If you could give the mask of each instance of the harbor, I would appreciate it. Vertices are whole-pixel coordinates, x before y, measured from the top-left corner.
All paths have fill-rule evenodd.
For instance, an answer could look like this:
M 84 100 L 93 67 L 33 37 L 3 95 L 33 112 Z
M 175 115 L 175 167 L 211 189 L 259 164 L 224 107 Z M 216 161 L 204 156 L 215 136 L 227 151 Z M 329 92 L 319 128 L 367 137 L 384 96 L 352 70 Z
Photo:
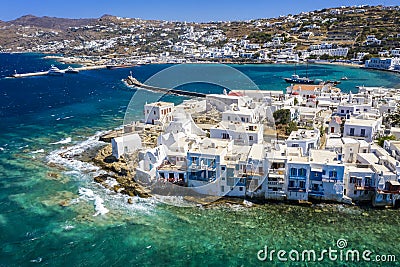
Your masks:
M 170 88 L 164 88 L 147 85 L 140 82 L 135 78 L 131 75 L 126 78 L 125 81 L 128 85 L 137 87 L 153 91 L 178 95 L 184 96 L 199 97 L 206 97 L 206 94 L 197 92 L 192 92 L 181 90 L 174 89 Z

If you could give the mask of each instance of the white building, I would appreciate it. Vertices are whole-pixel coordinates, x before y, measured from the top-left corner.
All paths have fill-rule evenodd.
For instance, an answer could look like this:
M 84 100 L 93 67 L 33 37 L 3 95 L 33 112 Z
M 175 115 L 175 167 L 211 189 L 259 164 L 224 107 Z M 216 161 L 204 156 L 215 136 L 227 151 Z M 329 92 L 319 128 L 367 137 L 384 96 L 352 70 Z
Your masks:
M 112 146 L 112 155 L 117 159 L 119 159 L 122 155 L 127 154 L 133 153 L 137 150 L 142 148 L 142 145 L 140 136 L 136 133 L 132 134 L 126 135 L 119 137 L 114 138 L 111 140 Z
M 344 125 L 344 129 L 343 136 L 346 137 L 351 137 L 356 139 L 360 139 L 364 140 L 368 142 L 372 142 L 376 136 L 380 129 L 382 122 L 382 118 L 378 119 L 379 120 L 371 119 L 352 118 L 354 117 L 351 118 L 346 120 Z
M 144 114 L 145 118 L 144 120 L 146 124 L 162 124 L 170 122 L 172 119 L 171 112 L 173 111 L 174 105 L 173 103 L 165 102 L 154 102 L 156 103 L 145 104 L 144 109 Z
M 365 67 L 367 68 L 382 69 L 389 70 L 393 70 L 395 66 L 396 65 L 400 65 L 400 58 L 371 58 L 371 59 L 366 61 L 365 63 Z
M 318 129 L 312 130 L 308 130 L 300 129 L 292 132 L 286 141 L 287 146 L 290 147 L 300 147 L 302 150 L 302 154 L 304 155 L 308 155 L 310 149 L 316 149 L 319 147 L 320 133 Z
M 261 144 L 263 141 L 263 129 L 264 129 L 262 124 L 249 123 L 235 122 L 234 123 L 226 121 L 222 121 L 215 126 L 210 129 L 210 137 L 213 138 L 233 140 L 236 145 L 243 144 L 250 145 L 257 144 Z

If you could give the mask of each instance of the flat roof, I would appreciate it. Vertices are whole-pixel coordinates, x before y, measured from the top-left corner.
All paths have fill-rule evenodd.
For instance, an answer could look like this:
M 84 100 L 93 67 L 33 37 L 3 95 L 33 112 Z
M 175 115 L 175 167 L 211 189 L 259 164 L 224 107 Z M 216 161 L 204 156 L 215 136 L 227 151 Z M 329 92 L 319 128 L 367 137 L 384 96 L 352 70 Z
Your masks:
M 345 125 L 363 126 L 368 126 L 372 127 L 376 122 L 376 120 L 360 119 L 355 118 L 351 118 L 345 121 Z
M 253 144 L 251 147 L 248 157 L 252 159 L 261 160 L 264 158 L 264 150 L 265 146 L 262 144 Z
M 312 158 L 312 162 L 317 163 L 326 163 L 339 162 L 335 159 L 337 158 L 337 154 L 334 152 L 327 150 L 325 150 L 311 149 L 309 153 L 310 155 L 310 161 Z
M 159 101 L 159 102 L 150 103 L 146 103 L 145 106 L 159 107 L 164 106 L 172 106 L 170 105 L 174 106 L 174 103 L 168 102 Z

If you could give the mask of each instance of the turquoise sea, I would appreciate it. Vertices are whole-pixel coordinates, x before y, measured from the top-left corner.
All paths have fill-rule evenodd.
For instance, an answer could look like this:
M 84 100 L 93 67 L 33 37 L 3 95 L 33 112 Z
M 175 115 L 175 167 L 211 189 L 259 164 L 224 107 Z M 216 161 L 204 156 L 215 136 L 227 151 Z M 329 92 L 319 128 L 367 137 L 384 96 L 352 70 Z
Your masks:
M 347 248 L 361 251 L 371 250 L 374 255 L 395 255 L 399 261 L 382 264 L 386 266 L 400 265 L 400 210 L 378 210 L 337 205 L 320 205 L 309 207 L 274 203 L 259 205 L 220 204 L 209 207 L 181 207 L 161 203 L 154 198 L 146 199 L 134 198 L 134 205 L 126 204 L 126 197 L 109 192 L 93 182 L 93 173 L 99 171 L 73 161 L 54 164 L 57 160 L 55 151 L 65 146 L 83 147 L 96 145 L 95 138 L 89 138 L 99 132 L 122 125 L 126 108 L 134 92 L 121 82 L 132 69 L 136 78 L 142 81 L 170 65 L 147 65 L 126 69 L 85 71 L 75 75 L 65 75 L 61 77 L 39 77 L 19 79 L 4 78 L 16 70 L 20 73 L 48 69 L 51 64 L 66 68 L 58 63 L 44 58 L 39 54 L 0 54 L 0 260 L 0 266 L 244 266 L 337 266 L 355 266 L 361 263 L 325 259 L 320 262 L 284 262 L 277 259 L 262 261 L 257 260 L 257 253 L 267 245 L 269 250 L 314 250 L 318 252 L 328 248 L 337 249 L 337 240 L 346 239 Z M 338 86 L 344 91 L 356 90 L 355 86 L 361 85 L 372 86 L 400 87 L 400 76 L 391 73 L 328 65 L 310 65 L 308 71 L 311 78 L 338 79 L 346 75 L 349 79 Z M 282 90 L 287 86 L 281 78 L 292 75 L 293 65 L 231 65 L 250 77 L 261 89 Z M 221 92 L 221 88 L 204 84 L 185 85 L 188 90 L 198 90 L 202 92 Z M 111 211 L 103 215 L 93 216 L 96 212 L 93 195 L 102 198 L 105 207 Z M 184 98 L 165 95 L 164 100 L 178 102 Z M 79 194 L 81 188 L 92 190 L 93 196 Z M 375 265 L 378 263 L 362 261 L 361 265 Z M 297 72 L 302 74 L 302 69 L 298 65 Z M 137 109 L 139 119 L 143 111 Z M 178 204 L 181 199 L 171 199 Z

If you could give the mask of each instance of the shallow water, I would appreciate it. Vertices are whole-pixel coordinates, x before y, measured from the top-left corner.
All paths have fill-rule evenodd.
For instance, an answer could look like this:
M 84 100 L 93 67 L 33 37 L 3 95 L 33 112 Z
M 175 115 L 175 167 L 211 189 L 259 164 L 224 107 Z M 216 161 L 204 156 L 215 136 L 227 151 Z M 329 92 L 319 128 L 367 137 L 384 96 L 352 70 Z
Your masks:
M 76 145 L 81 148 L 83 142 L 100 131 L 115 128 L 122 124 L 126 108 L 133 94 L 120 80 L 129 74 L 127 69 L 87 71 L 65 77 L 40 77 L 24 79 L 4 79 L 16 69 L 20 72 L 47 69 L 50 64 L 61 65 L 36 54 L 0 54 L 0 94 L 0 128 L 0 266 L 29 266 L 34 265 L 65 266 L 118 266 L 122 265 L 145 266 L 244 266 L 271 265 L 270 261 L 260 262 L 257 258 L 257 252 L 267 246 L 273 249 L 313 249 L 317 251 L 334 247 L 338 239 L 343 238 L 347 240 L 349 248 L 362 250 L 369 249 L 375 253 L 400 255 L 399 235 L 400 219 L 398 210 L 365 210 L 341 205 L 314 207 L 307 207 L 277 204 L 255 205 L 248 207 L 230 204 L 213 206 L 209 208 L 197 207 L 181 208 L 160 203 L 155 199 L 134 199 L 134 205 L 127 204 L 127 197 L 110 192 L 93 182 L 93 176 L 100 171 L 72 161 L 62 167 L 57 165 L 48 165 L 57 150 Z M 367 71 L 339 66 L 309 65 L 309 73 L 312 78 L 337 79 L 344 75 L 350 78 L 340 86 L 344 91 L 354 89 L 356 85 L 396 86 L 400 84 L 400 76 L 382 72 Z M 255 81 L 263 89 L 283 90 L 287 85 L 280 79 L 293 73 L 293 65 L 233 65 Z M 143 81 L 167 65 L 150 65 L 132 68 L 137 78 Z M 192 90 L 220 92 L 221 88 L 199 84 L 183 86 Z M 96 216 L 95 195 L 103 200 L 108 213 Z M 326 261 L 308 264 L 321 266 L 334 265 L 338 262 Z M 88 196 L 78 191 L 82 188 L 92 190 L 94 196 Z M 175 96 L 166 96 L 165 100 L 179 102 L 182 98 Z M 84 144 L 95 145 L 95 141 L 91 139 Z M 140 117 L 142 110 L 137 110 L 135 116 Z M 281 265 L 276 259 L 272 264 Z M 181 202 L 179 198 L 170 201 Z

